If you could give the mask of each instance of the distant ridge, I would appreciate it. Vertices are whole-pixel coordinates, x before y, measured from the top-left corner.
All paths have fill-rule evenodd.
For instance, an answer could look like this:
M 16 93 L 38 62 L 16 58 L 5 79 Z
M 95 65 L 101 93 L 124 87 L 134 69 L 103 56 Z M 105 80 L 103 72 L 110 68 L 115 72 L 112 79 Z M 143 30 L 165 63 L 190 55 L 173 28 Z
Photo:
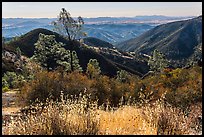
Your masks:
M 154 49 L 157 49 L 162 52 L 167 56 L 167 58 L 175 60 L 180 60 L 188 58 L 193 54 L 196 48 L 196 46 L 202 43 L 202 16 L 200 16 L 195 18 L 187 20 L 174 22 L 161 25 L 158 26 L 144 33 L 136 38 L 134 38 L 118 44 L 116 47 L 124 51 L 133 51 L 137 53 L 143 53 L 148 54 L 150 55 Z

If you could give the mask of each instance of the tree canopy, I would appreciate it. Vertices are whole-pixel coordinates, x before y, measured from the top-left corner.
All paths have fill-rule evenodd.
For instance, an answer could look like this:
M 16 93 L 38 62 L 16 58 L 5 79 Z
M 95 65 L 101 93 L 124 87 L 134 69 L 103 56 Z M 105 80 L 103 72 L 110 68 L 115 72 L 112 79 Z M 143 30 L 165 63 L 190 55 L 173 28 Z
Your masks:
M 88 65 L 87 63 L 87 68 L 86 72 L 88 75 L 88 77 L 92 79 L 98 77 L 99 76 L 101 72 L 100 68 L 99 63 L 96 59 L 90 59 Z
M 154 50 L 153 53 L 152 58 L 151 56 L 148 62 L 148 66 L 149 65 L 151 70 L 154 71 L 158 71 L 158 72 L 163 70 L 164 68 L 168 66 L 168 61 L 165 57 L 164 54 L 163 54 L 157 50 Z
M 63 47 L 64 45 L 64 44 L 55 40 L 55 36 L 53 35 L 46 35 L 41 33 L 40 32 L 38 41 L 35 44 L 35 50 L 33 58 L 39 62 L 43 67 L 47 68 L 47 70 L 52 70 L 60 66 L 67 72 L 73 71 L 77 71 L 81 72 L 82 70 L 82 69 L 79 64 L 79 60 L 75 51 L 69 52 L 71 51 L 67 50 Z M 73 68 L 71 67 L 72 65 L 73 67 Z
M 63 8 L 62 9 L 59 14 L 58 19 L 58 20 L 53 22 L 55 28 L 55 32 L 56 31 L 62 35 L 66 38 L 71 41 L 77 39 L 82 38 L 80 37 L 86 36 L 86 32 L 85 34 L 82 30 L 84 22 L 84 21 L 81 16 L 78 17 L 76 21 L 74 18 L 72 18 L 70 13 L 65 10 L 67 9 Z

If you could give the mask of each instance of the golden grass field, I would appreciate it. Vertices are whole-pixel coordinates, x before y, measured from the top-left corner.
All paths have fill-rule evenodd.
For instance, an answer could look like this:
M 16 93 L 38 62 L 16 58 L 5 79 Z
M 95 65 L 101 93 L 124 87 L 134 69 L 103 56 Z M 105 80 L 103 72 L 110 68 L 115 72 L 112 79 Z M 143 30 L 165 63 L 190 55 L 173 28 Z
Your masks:
M 159 101 L 158 101 L 151 105 L 137 106 L 136 104 L 122 105 L 117 108 L 110 107 L 106 106 L 107 107 L 98 106 L 96 102 L 90 103 L 87 97 L 83 96 L 77 99 L 72 99 L 62 100 L 62 102 L 46 102 L 48 103 L 46 107 L 44 107 L 43 111 L 34 113 L 31 115 L 27 114 L 25 117 L 14 119 L 5 128 L 3 134 L 10 135 L 64 135 L 87 135 L 91 134 L 98 135 L 108 135 L 106 134 L 115 135 L 147 135 L 170 134 L 193 134 L 189 127 L 196 126 L 194 121 L 192 117 L 185 117 L 185 115 L 177 109 L 170 106 L 165 106 Z M 41 110 L 41 105 L 35 105 L 36 110 Z M 201 112 L 197 112 L 198 115 L 203 113 Z

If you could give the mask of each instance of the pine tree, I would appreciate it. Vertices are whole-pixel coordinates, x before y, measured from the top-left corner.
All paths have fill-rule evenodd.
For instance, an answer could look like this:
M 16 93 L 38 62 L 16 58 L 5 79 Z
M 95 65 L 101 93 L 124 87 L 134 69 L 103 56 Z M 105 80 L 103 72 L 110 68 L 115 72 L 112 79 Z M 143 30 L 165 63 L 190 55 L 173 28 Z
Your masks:
M 165 58 L 164 54 L 163 54 L 157 50 L 154 50 L 153 53 L 152 58 L 151 56 L 148 62 L 148 66 L 149 65 L 151 70 L 153 71 L 160 72 L 165 68 L 168 66 L 168 62 Z
M 64 71 L 68 72 L 75 71 L 81 72 L 83 71 L 79 63 L 79 60 L 75 51 L 69 52 L 71 51 L 67 50 L 63 47 L 64 45 L 63 43 L 57 42 L 56 43 L 55 36 L 53 35 L 45 35 L 40 33 L 38 41 L 35 44 L 35 50 L 33 58 L 39 62 L 42 66 L 47 68 L 47 70 L 52 70 L 58 67 L 62 67 Z
M 88 76 L 90 79 L 97 78 L 100 74 L 101 72 L 99 64 L 97 60 L 95 59 L 90 59 L 88 65 L 87 63 L 87 68 L 86 72 Z
M 83 71 L 79 63 L 79 61 L 76 51 L 72 51 L 72 61 L 73 71 L 83 72 L 81 71 Z
M 19 47 L 17 47 L 16 50 L 17 55 L 20 59 L 22 53 Z
M 39 37 L 38 41 L 35 44 L 35 50 L 33 58 L 39 62 L 42 66 L 47 68 L 47 70 L 51 70 L 56 68 L 57 66 L 61 66 L 65 68 L 67 72 L 71 70 L 69 67 L 70 66 L 70 51 L 65 49 L 63 46 L 64 46 L 64 44 L 60 42 L 56 42 L 55 37 L 54 35 L 45 35 L 41 33 L 40 32 Z
M 119 70 L 121 71 L 117 71 L 117 80 L 121 82 L 127 82 L 128 78 L 128 73 L 124 70 Z
M 53 22 L 55 29 L 57 32 L 66 38 L 70 41 L 72 41 L 76 39 L 78 39 L 83 36 L 87 36 L 85 35 L 87 34 L 82 31 L 84 22 L 81 16 L 78 17 L 77 20 L 76 20 L 72 18 L 70 13 L 65 10 L 67 9 L 63 8 L 62 9 L 58 17 L 58 20 Z

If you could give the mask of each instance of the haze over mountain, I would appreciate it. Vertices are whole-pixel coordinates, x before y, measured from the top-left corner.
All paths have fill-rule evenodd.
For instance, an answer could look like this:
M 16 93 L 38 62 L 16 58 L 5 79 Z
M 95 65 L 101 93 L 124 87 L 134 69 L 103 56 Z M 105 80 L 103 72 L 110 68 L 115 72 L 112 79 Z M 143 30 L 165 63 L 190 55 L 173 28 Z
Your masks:
M 162 24 L 164 23 L 176 21 L 186 19 L 193 18 L 196 16 L 172 16 L 156 15 L 145 15 L 147 16 L 142 15 L 144 16 L 127 17 L 105 17 L 89 18 L 84 18 L 85 23 L 90 24 L 94 24 L 99 23 L 97 24 L 108 23 L 112 23 L 110 24 L 115 23 L 113 24 L 118 23 L 147 23 L 158 24 Z
M 128 40 L 117 45 L 115 46 L 118 48 L 124 51 L 133 51 L 137 53 L 142 53 L 150 55 L 151 54 L 153 50 L 157 49 L 165 54 L 167 58 L 175 60 L 180 60 L 189 58 L 194 52 L 202 42 L 202 16 L 200 16 L 195 18 L 187 20 L 174 22 L 160 25 L 146 32 L 138 37 Z
M 139 35 L 161 23 L 171 22 L 177 20 L 182 20 L 188 18 L 193 18 L 189 16 L 187 17 L 175 17 L 161 16 L 155 15 L 153 16 L 147 16 L 125 17 L 108 17 L 88 18 L 84 18 L 85 23 L 84 27 L 84 31 L 87 32 L 89 37 L 95 37 L 100 39 L 111 43 L 112 44 L 116 44 L 123 41 L 133 38 Z M 4 37 L 13 37 L 22 35 L 34 29 L 41 28 L 50 29 L 48 30 L 53 30 L 53 25 L 51 25 L 52 20 L 53 21 L 57 19 L 55 18 L 2 18 L 2 33 Z

